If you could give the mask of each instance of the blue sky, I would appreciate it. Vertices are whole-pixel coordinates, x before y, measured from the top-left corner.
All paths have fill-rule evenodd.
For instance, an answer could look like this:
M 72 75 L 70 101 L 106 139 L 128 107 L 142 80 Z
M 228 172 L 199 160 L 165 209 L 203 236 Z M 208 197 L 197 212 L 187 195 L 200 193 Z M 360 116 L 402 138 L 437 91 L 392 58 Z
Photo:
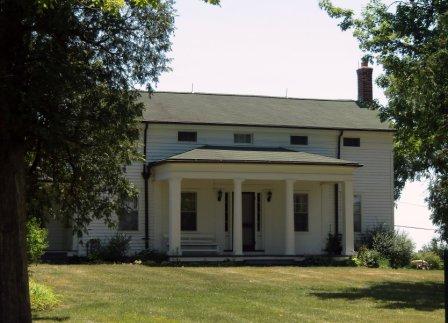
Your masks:
M 278 1 L 264 0 L 222 0 L 221 7 L 206 5 L 200 0 L 178 0 L 177 7 L 176 31 L 170 56 L 173 60 L 171 64 L 172 71 L 161 76 L 157 91 L 191 91 L 192 84 L 196 92 L 251 94 L 282 96 L 288 91 L 288 96 L 305 98 L 356 99 L 357 91 L 356 69 L 359 65 L 362 54 L 350 32 L 343 32 L 336 26 L 336 21 L 329 18 L 326 13 L 319 9 L 317 0 L 282 0 Z M 424 200 L 426 193 L 426 182 L 414 182 L 407 185 L 395 211 L 395 225 L 433 228 Z M 434 233 L 428 230 L 400 229 L 407 231 L 418 247 L 430 240 Z M 366 0 L 340 0 L 333 3 L 360 11 Z M 385 99 L 381 89 L 374 87 L 374 96 L 382 101 Z M 381 73 L 380 67 L 376 66 L 374 70 L 374 77 Z

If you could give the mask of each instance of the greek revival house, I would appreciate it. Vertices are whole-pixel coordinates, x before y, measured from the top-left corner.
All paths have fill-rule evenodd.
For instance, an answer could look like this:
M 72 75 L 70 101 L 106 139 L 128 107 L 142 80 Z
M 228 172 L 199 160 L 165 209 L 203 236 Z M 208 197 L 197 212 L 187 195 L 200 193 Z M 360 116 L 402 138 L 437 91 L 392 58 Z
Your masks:
M 241 95 L 159 92 L 150 96 L 142 92 L 141 99 L 146 107 L 141 124 L 141 146 L 147 161 L 126 167 L 126 174 L 139 190 L 138 199 L 129 202 L 129 211 L 118 219 L 116 230 L 109 229 L 100 220 L 89 225 L 89 234 L 80 238 L 72 236 L 71 231 L 53 223 L 49 223 L 50 239 L 50 250 L 64 250 L 74 254 L 85 255 L 87 240 L 96 238 L 106 241 L 118 231 L 131 237 L 131 253 L 150 248 L 177 257 L 211 257 L 228 259 L 242 257 L 295 257 L 324 254 L 328 234 L 337 232 L 342 235 L 343 255 L 353 254 L 356 237 L 370 227 L 380 224 L 393 225 L 393 130 L 379 120 L 377 112 L 362 108 L 357 101 L 305 99 Z M 358 71 L 358 89 L 359 101 L 372 100 L 372 69 L 364 64 Z

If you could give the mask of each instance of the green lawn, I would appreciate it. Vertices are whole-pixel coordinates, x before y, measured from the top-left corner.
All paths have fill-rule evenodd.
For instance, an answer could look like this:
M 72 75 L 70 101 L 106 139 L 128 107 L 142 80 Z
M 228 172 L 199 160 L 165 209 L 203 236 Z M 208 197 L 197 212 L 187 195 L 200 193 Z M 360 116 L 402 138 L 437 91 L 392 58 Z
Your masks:
M 271 322 L 276 321 L 329 321 L 333 322 L 362 321 L 426 322 L 443 321 L 443 271 L 396 270 L 356 268 L 312 267 L 151 267 L 136 265 L 37 265 L 30 268 L 32 277 L 39 282 L 49 285 L 61 296 L 62 303 L 56 310 L 34 313 L 34 320 L 78 321 L 82 322 L 203 321 Z

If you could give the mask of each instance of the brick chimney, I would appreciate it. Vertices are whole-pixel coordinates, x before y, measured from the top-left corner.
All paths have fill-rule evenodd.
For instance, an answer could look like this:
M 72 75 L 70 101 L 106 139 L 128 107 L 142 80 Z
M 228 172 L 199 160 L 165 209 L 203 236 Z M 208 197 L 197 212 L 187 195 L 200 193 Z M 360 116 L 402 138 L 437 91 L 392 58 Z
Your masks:
M 372 68 L 368 66 L 368 61 L 363 59 L 361 64 L 361 68 L 357 69 L 358 83 L 358 101 L 363 102 L 368 101 L 372 101 L 373 99 L 372 84 L 372 73 L 373 69 Z

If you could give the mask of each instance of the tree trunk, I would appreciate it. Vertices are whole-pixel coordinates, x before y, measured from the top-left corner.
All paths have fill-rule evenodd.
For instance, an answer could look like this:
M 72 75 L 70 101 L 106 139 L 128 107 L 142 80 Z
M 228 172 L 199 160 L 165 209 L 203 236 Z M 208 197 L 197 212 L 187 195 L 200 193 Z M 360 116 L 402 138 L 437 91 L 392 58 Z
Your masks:
M 25 159 L 25 145 L 24 140 L 27 127 L 23 121 L 29 118 L 23 104 L 23 100 L 26 96 L 26 87 L 28 83 L 26 71 L 26 58 L 28 54 L 30 32 L 26 26 L 26 15 L 30 13 L 33 6 L 32 0 L 2 0 L 0 6 L 0 44 L 2 44 L 2 59 L 0 59 L 0 322 L 31 322 L 25 235 Z
M 0 156 L 0 269 L 0 322 L 31 322 L 26 250 L 25 229 L 25 184 L 24 161 L 24 149 L 23 145 L 11 142 L 6 142 L 3 137 L 0 141 L 2 149 Z

